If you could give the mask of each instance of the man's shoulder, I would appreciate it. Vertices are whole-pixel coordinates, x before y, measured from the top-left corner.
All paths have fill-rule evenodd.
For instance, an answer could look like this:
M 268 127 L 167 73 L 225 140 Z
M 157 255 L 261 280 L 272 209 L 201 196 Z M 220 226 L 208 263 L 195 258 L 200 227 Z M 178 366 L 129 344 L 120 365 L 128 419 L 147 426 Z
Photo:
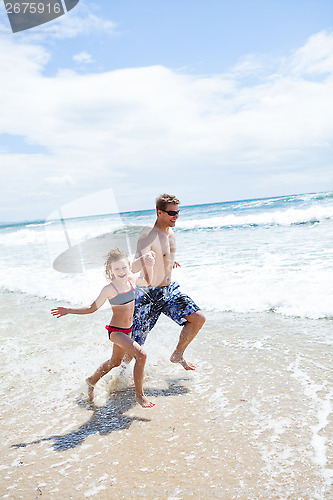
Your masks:
M 143 237 L 149 234 L 153 231 L 154 231 L 155 227 L 154 225 L 149 225 L 145 227 L 142 231 L 140 235 L 140 237 Z
M 137 241 L 137 251 L 138 251 L 142 252 L 143 250 L 148 251 L 151 247 L 153 243 L 156 238 L 156 233 L 154 227 L 155 226 L 146 226 L 142 231 Z
M 139 238 L 140 243 L 145 242 L 143 243 L 148 243 L 153 241 L 156 237 L 157 235 L 157 231 L 155 226 L 146 226 L 142 231 Z

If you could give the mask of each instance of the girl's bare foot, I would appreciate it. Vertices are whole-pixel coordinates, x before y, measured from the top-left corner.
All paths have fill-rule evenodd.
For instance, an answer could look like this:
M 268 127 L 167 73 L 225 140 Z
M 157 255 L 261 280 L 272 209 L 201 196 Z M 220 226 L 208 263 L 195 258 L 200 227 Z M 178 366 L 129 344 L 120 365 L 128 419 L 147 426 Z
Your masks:
M 192 363 L 188 361 L 186 361 L 183 357 L 178 355 L 175 353 L 173 353 L 170 359 L 171 362 L 181 364 L 181 366 L 183 366 L 185 370 L 195 370 L 196 368 L 196 366 Z
M 88 377 L 86 380 L 86 382 L 88 386 L 88 397 L 89 401 L 93 401 L 94 395 L 94 383 L 93 385 L 90 381 Z
M 150 401 L 142 394 L 143 395 L 136 395 L 135 399 L 141 406 L 145 408 L 152 407 L 156 404 Z

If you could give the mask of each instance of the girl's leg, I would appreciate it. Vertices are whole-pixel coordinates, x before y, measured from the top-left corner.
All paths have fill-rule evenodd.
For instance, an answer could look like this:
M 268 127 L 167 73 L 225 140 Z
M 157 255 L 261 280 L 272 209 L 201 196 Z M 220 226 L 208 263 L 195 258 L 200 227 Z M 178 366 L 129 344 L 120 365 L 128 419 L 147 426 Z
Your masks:
M 94 392 L 94 387 L 97 382 L 106 374 L 113 368 L 119 366 L 124 356 L 125 352 L 122 348 L 115 344 L 113 346 L 112 358 L 108 360 L 101 364 L 94 374 L 86 379 L 88 387 L 88 397 L 91 402 L 93 400 Z
M 144 368 L 146 360 L 146 354 L 142 347 L 136 342 L 125 334 L 116 331 L 111 333 L 110 337 L 111 341 L 121 348 L 123 353 L 128 352 L 131 356 L 135 358 L 134 372 L 134 381 L 136 393 L 136 400 L 141 406 L 146 407 L 151 407 L 155 405 L 145 397 L 143 390 L 143 386 Z

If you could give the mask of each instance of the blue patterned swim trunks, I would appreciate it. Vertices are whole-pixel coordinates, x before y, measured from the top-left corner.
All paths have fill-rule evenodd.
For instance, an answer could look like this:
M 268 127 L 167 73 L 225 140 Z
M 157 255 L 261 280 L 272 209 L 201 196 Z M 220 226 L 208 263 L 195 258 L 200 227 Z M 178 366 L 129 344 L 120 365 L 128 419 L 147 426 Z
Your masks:
M 172 282 L 168 286 L 158 287 L 136 287 L 135 309 L 133 319 L 132 339 L 135 340 L 138 344 L 143 345 L 149 332 L 155 325 L 161 313 L 165 314 L 179 325 L 183 325 L 186 321 L 186 317 L 200 309 L 190 297 L 180 291 L 180 285 L 176 282 Z

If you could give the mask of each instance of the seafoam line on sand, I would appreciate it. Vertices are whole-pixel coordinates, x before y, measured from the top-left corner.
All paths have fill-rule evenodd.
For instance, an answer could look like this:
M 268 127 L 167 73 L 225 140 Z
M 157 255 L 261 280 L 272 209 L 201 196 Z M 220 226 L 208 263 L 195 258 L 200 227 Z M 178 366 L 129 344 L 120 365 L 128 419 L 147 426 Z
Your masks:
M 332 412 L 333 388 L 328 388 L 327 383 L 319 384 L 313 381 L 309 375 L 304 370 L 300 368 L 301 356 L 298 355 L 295 362 L 289 365 L 288 369 L 292 372 L 292 376 L 296 378 L 303 387 L 304 394 L 311 400 L 316 410 L 316 416 L 318 423 L 310 427 L 312 434 L 310 443 L 313 449 L 313 453 L 311 459 L 314 464 L 320 467 L 321 475 L 324 481 L 323 487 L 321 493 L 325 494 L 333 484 L 333 470 L 327 467 L 327 438 L 321 434 L 329 423 L 329 417 Z M 317 394 L 323 390 L 327 391 L 325 396 L 321 397 Z

